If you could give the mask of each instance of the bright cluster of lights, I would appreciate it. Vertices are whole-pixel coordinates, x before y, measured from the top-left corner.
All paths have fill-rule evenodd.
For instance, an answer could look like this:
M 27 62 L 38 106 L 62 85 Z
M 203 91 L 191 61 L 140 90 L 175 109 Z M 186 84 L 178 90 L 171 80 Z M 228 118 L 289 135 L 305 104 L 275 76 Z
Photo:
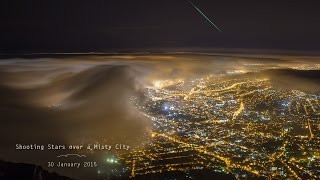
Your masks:
M 118 163 L 118 160 L 113 158 L 108 158 L 106 159 L 107 163 L 111 164 Z

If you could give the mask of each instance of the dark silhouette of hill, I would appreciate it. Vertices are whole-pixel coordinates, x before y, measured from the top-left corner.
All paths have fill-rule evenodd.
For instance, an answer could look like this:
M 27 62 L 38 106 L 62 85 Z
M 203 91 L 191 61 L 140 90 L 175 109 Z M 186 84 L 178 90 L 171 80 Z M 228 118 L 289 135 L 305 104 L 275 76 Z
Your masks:
M 2 161 L 0 159 L 0 179 L 3 180 L 71 180 L 73 179 L 63 176 L 59 175 L 56 173 L 52 172 L 52 173 L 45 170 L 42 167 L 31 164 L 19 163 L 14 163 Z

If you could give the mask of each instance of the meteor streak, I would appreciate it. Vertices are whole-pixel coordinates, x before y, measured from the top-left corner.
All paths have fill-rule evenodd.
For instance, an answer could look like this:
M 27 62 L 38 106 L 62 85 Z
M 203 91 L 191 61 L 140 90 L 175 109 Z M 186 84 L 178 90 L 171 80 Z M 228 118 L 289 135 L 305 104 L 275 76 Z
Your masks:
M 210 22 L 219 32 L 223 32 L 219 29 L 219 27 L 214 24 L 200 9 L 191 2 L 193 1 L 188 0 L 191 5 L 205 18 L 206 18 L 206 20 Z

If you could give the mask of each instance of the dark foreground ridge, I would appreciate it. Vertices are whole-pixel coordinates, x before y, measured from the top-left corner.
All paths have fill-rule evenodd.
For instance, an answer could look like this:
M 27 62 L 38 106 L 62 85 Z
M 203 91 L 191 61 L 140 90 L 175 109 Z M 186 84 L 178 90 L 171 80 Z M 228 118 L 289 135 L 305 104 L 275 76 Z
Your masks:
M 0 179 L 3 180 L 31 180 L 71 180 L 73 179 L 63 176 L 61 176 L 56 173 L 51 173 L 43 169 L 42 167 L 30 164 L 20 163 L 14 163 L 2 161 L 0 159 Z

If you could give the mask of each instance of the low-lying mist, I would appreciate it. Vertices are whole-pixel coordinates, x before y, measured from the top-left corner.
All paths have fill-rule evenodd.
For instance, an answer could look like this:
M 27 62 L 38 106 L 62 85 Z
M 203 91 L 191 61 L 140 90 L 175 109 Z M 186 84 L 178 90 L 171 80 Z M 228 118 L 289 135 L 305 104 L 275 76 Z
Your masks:
M 237 78 L 239 72 L 253 78 L 266 77 L 272 80 L 275 88 L 295 88 L 314 92 L 320 89 L 319 84 L 319 72 L 314 70 L 312 75 L 301 74 L 296 70 L 278 70 L 299 67 L 307 69 L 319 66 L 320 62 L 319 57 L 255 55 L 188 54 L 150 54 L 146 55 L 121 55 L 62 57 L 15 59 L 0 59 L 0 111 L 1 115 L 0 128 L 0 153 L 0 159 L 6 159 L 12 161 L 27 161 L 38 162 L 32 157 L 20 156 L 14 151 L 15 143 L 79 143 L 85 141 L 96 141 L 109 140 L 129 143 L 134 146 L 143 142 L 146 129 L 150 126 L 150 121 L 138 111 L 130 101 L 130 97 L 137 97 L 142 103 L 144 99 L 143 90 L 146 86 L 152 86 L 154 81 L 179 78 L 188 79 L 198 78 L 210 74 L 217 77 L 231 76 Z M 262 73 L 256 73 L 265 69 L 270 69 Z

